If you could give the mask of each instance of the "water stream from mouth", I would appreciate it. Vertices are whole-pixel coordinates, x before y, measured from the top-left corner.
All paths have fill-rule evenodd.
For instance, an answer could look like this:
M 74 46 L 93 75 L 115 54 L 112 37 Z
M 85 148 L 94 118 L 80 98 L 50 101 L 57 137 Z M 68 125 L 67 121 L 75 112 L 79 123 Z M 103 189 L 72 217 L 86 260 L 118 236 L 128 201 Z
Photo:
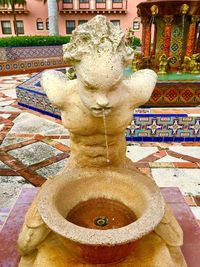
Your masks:
M 103 117 L 104 131 L 105 140 L 106 148 L 106 161 L 109 163 L 110 162 L 109 155 L 108 139 L 107 132 L 107 127 L 106 120 L 105 111 L 103 108 Z

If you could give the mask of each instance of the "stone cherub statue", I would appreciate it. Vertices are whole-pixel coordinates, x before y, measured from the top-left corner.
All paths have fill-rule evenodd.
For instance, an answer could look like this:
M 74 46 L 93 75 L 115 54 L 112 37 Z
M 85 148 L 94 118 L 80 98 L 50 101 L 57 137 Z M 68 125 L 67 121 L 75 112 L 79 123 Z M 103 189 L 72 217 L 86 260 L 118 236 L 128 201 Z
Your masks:
M 64 126 L 69 130 L 71 141 L 71 156 L 67 165 L 62 172 L 65 173 L 66 169 L 87 168 L 126 168 L 135 170 L 134 164 L 125 157 L 126 145 L 124 135 L 127 125 L 131 122 L 133 109 L 145 103 L 150 97 L 156 83 L 157 75 L 151 70 L 146 69 L 138 71 L 133 74 L 128 79 L 123 76 L 124 67 L 131 62 L 133 55 L 132 49 L 126 47 L 124 41 L 124 35 L 120 28 L 116 27 L 106 20 L 105 16 L 97 16 L 89 22 L 80 26 L 73 32 L 71 42 L 68 44 L 64 45 L 64 59 L 74 65 L 76 70 L 77 79 L 72 80 L 68 80 L 65 74 L 61 72 L 53 70 L 46 71 L 42 76 L 42 86 L 46 92 L 51 102 L 61 110 L 62 121 Z M 48 263 L 46 266 L 75 266 L 73 265 L 66 265 L 58 259 L 55 259 L 54 250 L 51 243 L 49 252 L 46 249 L 49 235 L 54 235 L 42 220 L 36 206 L 37 196 L 26 215 L 24 224 L 18 239 L 18 245 L 22 258 L 19 266 L 23 267 L 34 266 L 45 266 L 48 256 L 52 258 L 52 263 Z M 165 214 L 161 222 L 151 235 L 156 242 L 150 259 L 146 262 L 142 261 L 144 250 L 139 253 L 141 259 L 138 259 L 141 264 L 136 267 L 181 267 L 186 266 L 180 252 L 179 246 L 181 246 L 183 241 L 182 231 L 168 207 L 166 206 Z M 105 126 L 106 130 L 107 140 L 105 140 Z M 51 182 L 50 179 L 45 183 Z M 87 267 L 91 265 L 83 265 Z

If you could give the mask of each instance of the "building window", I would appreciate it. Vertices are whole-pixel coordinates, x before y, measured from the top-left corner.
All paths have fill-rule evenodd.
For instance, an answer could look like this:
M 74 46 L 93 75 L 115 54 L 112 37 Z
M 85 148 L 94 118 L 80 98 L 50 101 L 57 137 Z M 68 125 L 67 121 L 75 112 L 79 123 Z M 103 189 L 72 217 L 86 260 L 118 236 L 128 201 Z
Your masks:
M 105 3 L 107 1 L 105 0 L 96 0 L 96 3 Z
M 24 26 L 23 21 L 16 21 L 16 26 L 18 35 L 19 34 L 24 34 Z
M 86 21 L 88 20 L 79 20 L 78 23 L 78 25 L 80 25 L 88 22 Z
M 63 0 L 63 3 L 73 3 L 73 0 Z
M 82 3 L 89 3 L 89 0 L 79 0 L 81 4 Z
M 133 30 L 139 30 L 140 28 L 140 22 L 138 21 L 133 21 Z
M 116 26 L 120 26 L 120 20 L 111 20 L 111 22 L 114 23 L 112 24 Z
M 44 28 L 43 21 L 41 19 L 37 19 L 37 30 L 43 30 Z
M 10 21 L 1 21 L 1 26 L 3 35 L 4 34 L 12 34 L 11 25 Z
M 46 30 L 49 30 L 49 21 L 50 20 L 46 19 Z
M 113 0 L 113 3 L 122 3 L 123 0 Z
M 66 22 L 66 33 L 68 34 L 72 34 L 72 32 L 75 28 L 75 21 L 73 20 L 69 20 L 67 21 Z

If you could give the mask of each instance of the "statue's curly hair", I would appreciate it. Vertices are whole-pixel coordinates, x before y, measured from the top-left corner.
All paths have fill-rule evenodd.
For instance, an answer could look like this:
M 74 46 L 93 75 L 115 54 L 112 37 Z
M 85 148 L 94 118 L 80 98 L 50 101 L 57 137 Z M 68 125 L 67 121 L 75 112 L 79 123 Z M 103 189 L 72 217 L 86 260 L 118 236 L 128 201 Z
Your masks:
M 133 50 L 125 46 L 124 35 L 123 31 L 118 26 L 114 26 L 111 22 L 107 21 L 105 16 L 98 15 L 86 23 L 80 25 L 73 31 L 72 36 L 70 43 L 63 45 L 64 59 L 65 61 L 70 63 L 75 64 L 79 61 L 81 61 L 82 57 L 87 54 L 91 54 L 95 52 L 102 53 L 110 53 L 114 54 L 116 53 L 120 53 L 124 61 L 130 60 L 133 56 Z

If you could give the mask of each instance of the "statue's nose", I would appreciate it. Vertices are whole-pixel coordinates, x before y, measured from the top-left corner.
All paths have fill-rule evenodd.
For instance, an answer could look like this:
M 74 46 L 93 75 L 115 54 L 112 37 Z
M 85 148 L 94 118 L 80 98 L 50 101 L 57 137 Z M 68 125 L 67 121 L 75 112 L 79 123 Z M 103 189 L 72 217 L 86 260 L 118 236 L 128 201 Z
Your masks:
M 108 106 L 109 102 L 108 98 L 106 96 L 100 95 L 96 98 L 96 105 L 97 103 L 100 107 L 104 107 Z

